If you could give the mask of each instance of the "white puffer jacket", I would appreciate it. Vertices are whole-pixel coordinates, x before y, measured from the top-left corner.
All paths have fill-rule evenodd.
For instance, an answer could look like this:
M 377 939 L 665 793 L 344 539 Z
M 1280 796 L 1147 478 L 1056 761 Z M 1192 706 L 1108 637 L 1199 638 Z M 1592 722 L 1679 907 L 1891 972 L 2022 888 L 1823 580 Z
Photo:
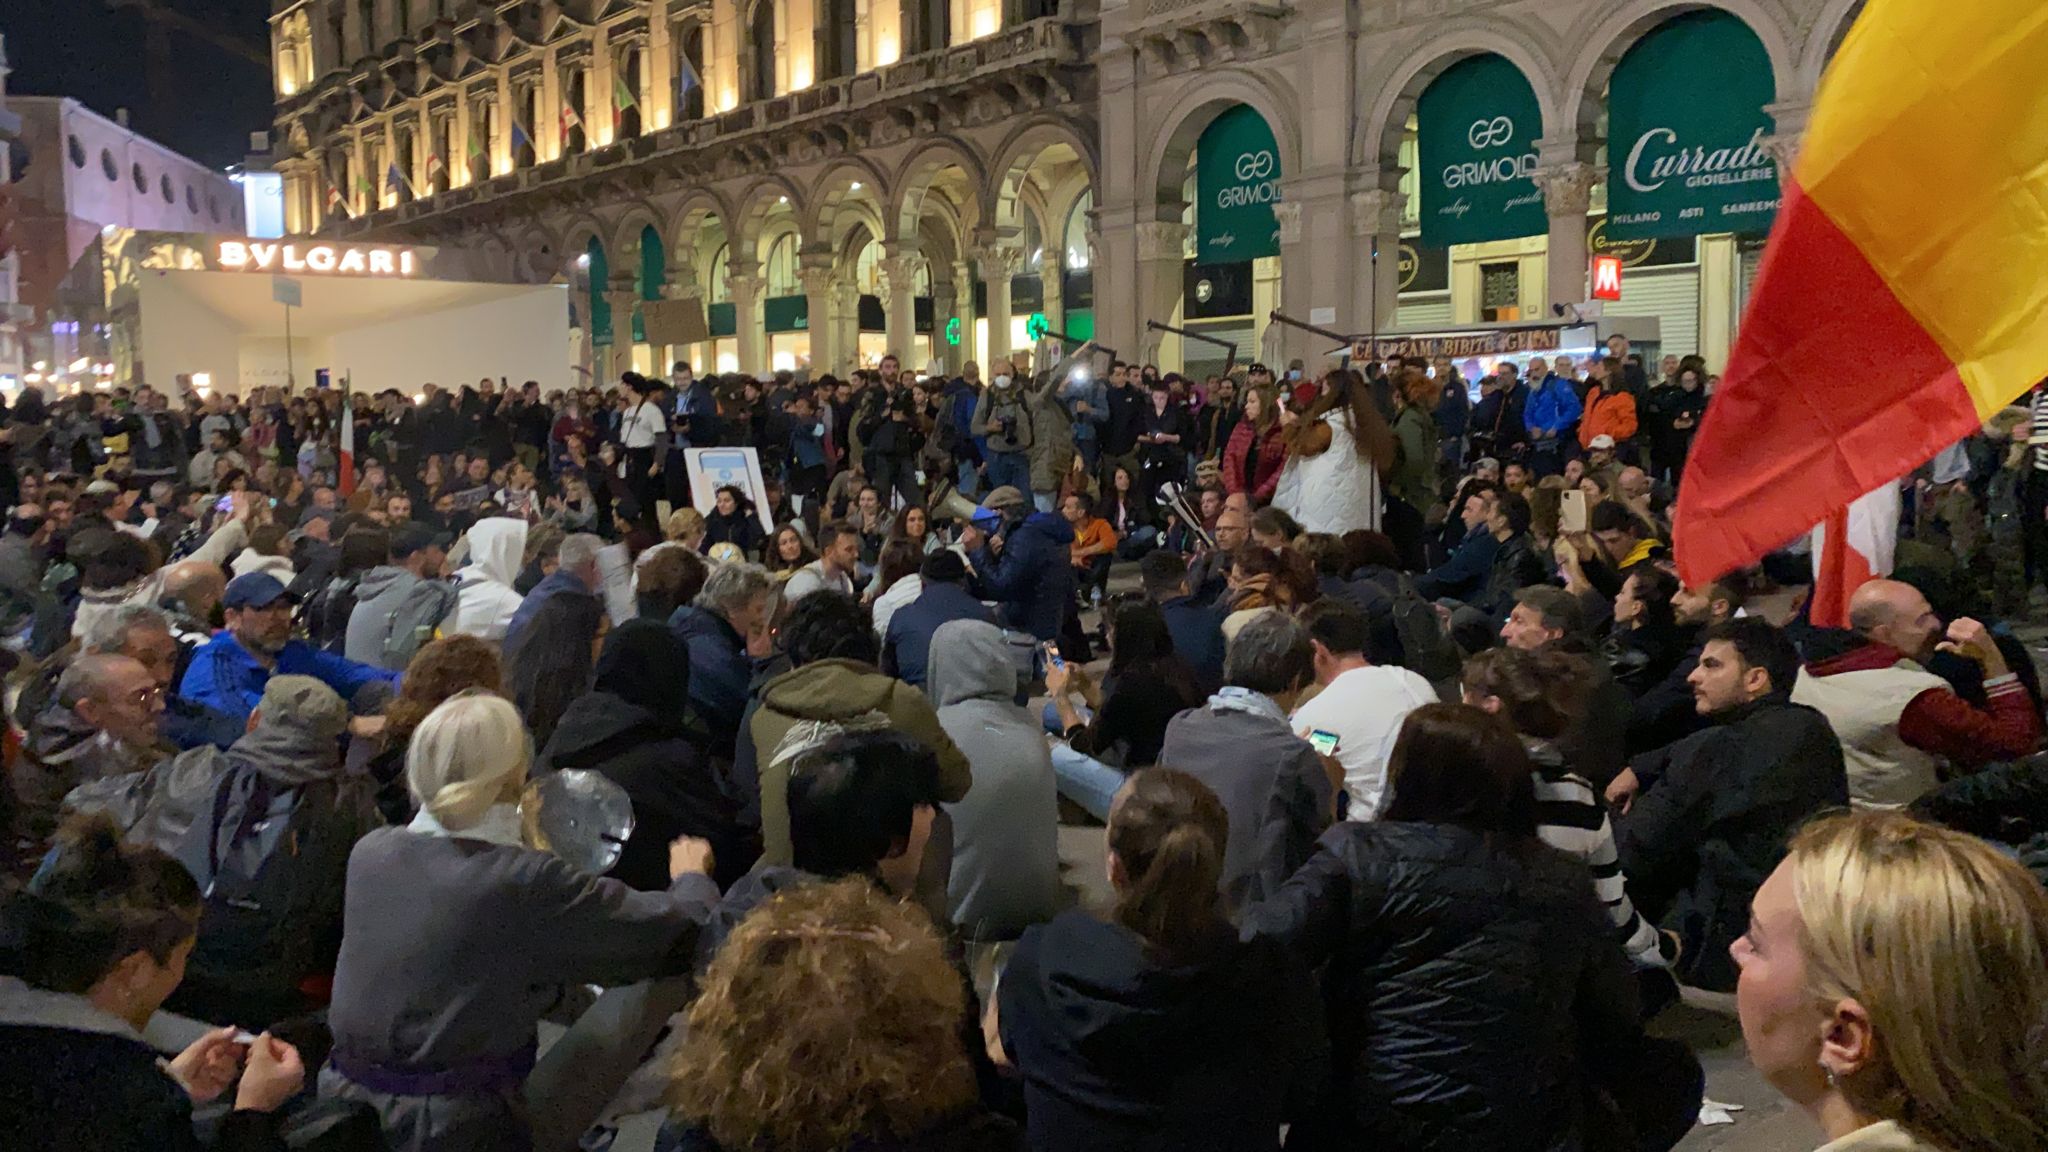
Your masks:
M 1292 516 L 1306 532 L 1340 535 L 1353 530 L 1380 530 L 1382 499 L 1380 478 L 1369 461 L 1361 458 L 1340 408 L 1324 414 L 1320 419 L 1331 431 L 1330 448 L 1313 457 L 1288 456 L 1272 504 Z

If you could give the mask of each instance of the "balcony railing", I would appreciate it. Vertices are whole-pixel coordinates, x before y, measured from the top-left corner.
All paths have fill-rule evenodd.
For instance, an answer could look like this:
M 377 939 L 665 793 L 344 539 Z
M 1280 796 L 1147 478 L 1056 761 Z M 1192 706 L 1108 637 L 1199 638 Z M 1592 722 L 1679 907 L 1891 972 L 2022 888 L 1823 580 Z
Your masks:
M 1055 65 L 1080 67 L 1088 62 L 1082 26 L 1055 15 L 1010 28 L 982 39 L 905 59 L 880 69 L 824 81 L 806 88 L 574 154 L 349 219 L 329 221 L 328 229 L 346 235 L 425 218 L 668 155 L 679 155 L 882 106 L 930 90 L 971 83 L 1023 68 Z

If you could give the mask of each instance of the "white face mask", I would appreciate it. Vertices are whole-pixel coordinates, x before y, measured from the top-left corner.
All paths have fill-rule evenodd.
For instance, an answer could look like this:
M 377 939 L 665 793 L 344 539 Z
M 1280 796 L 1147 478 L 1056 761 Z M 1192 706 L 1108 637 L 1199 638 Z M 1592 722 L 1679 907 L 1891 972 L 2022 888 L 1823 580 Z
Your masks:
M 997 389 L 1004 389 L 1010 386 L 1011 379 L 1008 375 L 998 375 L 993 379 L 992 386 Z

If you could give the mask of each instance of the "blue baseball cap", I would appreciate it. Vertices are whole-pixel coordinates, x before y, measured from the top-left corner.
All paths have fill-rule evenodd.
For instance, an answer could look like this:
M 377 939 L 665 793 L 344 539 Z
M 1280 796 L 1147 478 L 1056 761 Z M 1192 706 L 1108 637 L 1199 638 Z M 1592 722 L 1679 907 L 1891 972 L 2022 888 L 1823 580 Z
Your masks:
M 268 572 L 252 572 L 236 577 L 228 583 L 222 599 L 223 608 L 233 609 L 267 607 L 282 599 L 291 600 L 287 586 Z

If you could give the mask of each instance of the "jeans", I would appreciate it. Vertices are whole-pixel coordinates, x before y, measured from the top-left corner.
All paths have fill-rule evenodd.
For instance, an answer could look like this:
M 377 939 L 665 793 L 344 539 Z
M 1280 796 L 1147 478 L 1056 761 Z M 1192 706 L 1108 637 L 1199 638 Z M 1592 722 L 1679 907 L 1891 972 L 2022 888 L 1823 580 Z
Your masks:
M 1056 493 L 1048 492 L 1039 492 L 1033 491 L 1032 496 L 1034 506 L 1038 512 L 1051 512 L 1055 510 L 1056 504 Z
M 1031 491 L 1029 457 L 1024 452 L 1000 452 L 992 451 L 987 454 L 986 478 L 991 490 L 1008 485 L 1024 493 Z
M 1081 456 L 1086 470 L 1093 475 L 1100 462 L 1100 443 L 1098 438 L 1092 435 L 1086 437 L 1076 436 L 1074 443 L 1077 450 Z
M 975 463 L 966 459 L 961 459 L 956 463 L 957 479 L 957 489 L 959 494 L 970 499 L 976 499 L 979 494 L 979 476 Z
M 1130 560 L 1139 559 L 1159 545 L 1160 537 L 1158 530 L 1150 525 L 1140 525 L 1134 529 L 1118 543 L 1115 554 L 1116 558 L 1122 560 Z
M 1126 779 L 1124 772 L 1076 751 L 1063 743 L 1055 743 L 1051 748 L 1051 758 L 1056 780 L 1057 791 L 1096 818 L 1107 822 L 1114 799 Z

